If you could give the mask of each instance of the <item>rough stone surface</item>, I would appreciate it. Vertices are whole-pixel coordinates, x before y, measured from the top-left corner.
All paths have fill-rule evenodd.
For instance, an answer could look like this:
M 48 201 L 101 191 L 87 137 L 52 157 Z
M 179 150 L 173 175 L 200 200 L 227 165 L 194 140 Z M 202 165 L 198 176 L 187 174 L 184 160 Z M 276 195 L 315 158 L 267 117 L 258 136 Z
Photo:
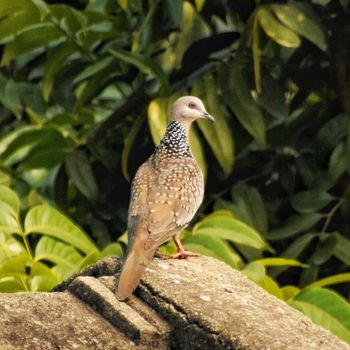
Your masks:
M 117 282 L 115 275 L 120 270 L 121 262 L 114 258 L 108 258 L 88 268 L 80 274 L 76 275 L 55 288 L 56 293 L 32 293 L 0 294 L 0 349 L 48 349 L 177 349 L 191 349 L 274 350 L 350 350 L 349 346 L 327 331 L 314 324 L 306 317 L 283 302 L 268 294 L 237 271 L 214 259 L 205 257 L 183 260 L 168 260 L 156 258 L 146 271 L 144 278 L 135 295 L 125 303 L 118 302 L 114 295 Z
M 107 350 L 130 349 L 142 349 L 89 307 L 68 293 L 18 293 L 14 294 L 0 294 L 0 350 L 57 350 L 62 349 L 69 350 L 73 349 L 82 350 L 96 349 Z

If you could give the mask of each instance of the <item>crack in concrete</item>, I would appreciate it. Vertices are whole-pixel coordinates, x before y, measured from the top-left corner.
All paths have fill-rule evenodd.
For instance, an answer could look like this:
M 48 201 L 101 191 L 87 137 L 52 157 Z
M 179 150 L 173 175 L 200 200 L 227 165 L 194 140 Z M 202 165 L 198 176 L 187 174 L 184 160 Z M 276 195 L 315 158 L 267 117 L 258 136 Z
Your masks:
M 138 291 L 139 296 L 142 299 L 157 311 L 165 319 L 169 322 L 175 324 L 175 328 L 180 329 L 180 333 L 187 329 L 187 334 L 182 337 L 176 336 L 177 339 L 182 338 L 189 340 L 189 342 L 184 341 L 185 347 L 179 347 L 180 344 L 176 341 L 174 345 L 170 349 L 201 349 L 202 347 L 207 349 L 209 344 L 219 350 L 218 345 L 219 345 L 221 349 L 242 350 L 244 348 L 239 345 L 234 343 L 220 332 L 216 332 L 197 321 L 191 316 L 187 314 L 185 310 L 168 298 L 162 295 L 152 288 L 150 284 L 143 281 Z M 205 339 L 208 341 L 205 345 L 197 342 L 198 338 L 195 333 L 198 333 L 202 340 Z M 190 337 L 196 342 L 196 344 L 192 344 Z M 171 339 L 171 344 L 175 342 Z M 162 304 L 167 306 L 163 307 L 162 308 Z M 169 320 L 170 317 L 173 320 Z M 189 344 L 191 347 L 187 347 Z

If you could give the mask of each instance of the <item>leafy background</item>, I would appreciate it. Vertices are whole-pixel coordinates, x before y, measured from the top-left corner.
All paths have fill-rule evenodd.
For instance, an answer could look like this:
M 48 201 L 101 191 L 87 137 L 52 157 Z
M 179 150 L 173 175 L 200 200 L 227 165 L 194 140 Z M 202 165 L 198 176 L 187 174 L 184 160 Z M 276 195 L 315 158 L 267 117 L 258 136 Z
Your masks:
M 350 12 L 348 0 L 279 1 L 179 0 L 89 0 L 84 1 L 2 0 L 0 4 L 0 171 L 0 292 L 49 290 L 60 281 L 88 264 L 108 255 L 122 256 L 126 243 L 125 234 L 130 181 L 137 168 L 159 142 L 166 127 L 169 108 L 176 97 L 186 94 L 199 95 L 217 121 L 214 125 L 199 121 L 191 130 L 190 140 L 193 151 L 206 177 L 206 198 L 191 227 L 181 234 L 187 248 L 222 260 L 245 274 L 268 291 L 304 313 L 350 344 L 349 268 L 350 264 L 350 78 Z M 176 249 L 170 241 L 160 249 L 169 255 Z

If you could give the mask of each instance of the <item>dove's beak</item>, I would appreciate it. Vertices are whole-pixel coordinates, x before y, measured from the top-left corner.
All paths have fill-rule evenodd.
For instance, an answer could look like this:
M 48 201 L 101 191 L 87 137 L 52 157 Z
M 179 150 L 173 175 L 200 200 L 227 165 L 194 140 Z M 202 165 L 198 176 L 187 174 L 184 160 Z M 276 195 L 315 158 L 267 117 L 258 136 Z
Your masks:
M 212 122 L 215 122 L 215 119 L 207 112 L 203 112 L 203 114 L 202 114 L 204 118 Z

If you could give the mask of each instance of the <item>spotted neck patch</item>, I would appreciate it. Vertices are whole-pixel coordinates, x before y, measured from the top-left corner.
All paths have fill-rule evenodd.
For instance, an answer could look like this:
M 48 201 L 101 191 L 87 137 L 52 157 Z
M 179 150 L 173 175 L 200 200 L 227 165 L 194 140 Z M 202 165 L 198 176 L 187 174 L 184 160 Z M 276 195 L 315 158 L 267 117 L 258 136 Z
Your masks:
M 191 156 L 190 148 L 188 142 L 185 130 L 179 121 L 172 121 L 168 126 L 159 146 L 156 148 L 156 153 L 162 152 L 161 153 L 165 152 L 168 156 Z

